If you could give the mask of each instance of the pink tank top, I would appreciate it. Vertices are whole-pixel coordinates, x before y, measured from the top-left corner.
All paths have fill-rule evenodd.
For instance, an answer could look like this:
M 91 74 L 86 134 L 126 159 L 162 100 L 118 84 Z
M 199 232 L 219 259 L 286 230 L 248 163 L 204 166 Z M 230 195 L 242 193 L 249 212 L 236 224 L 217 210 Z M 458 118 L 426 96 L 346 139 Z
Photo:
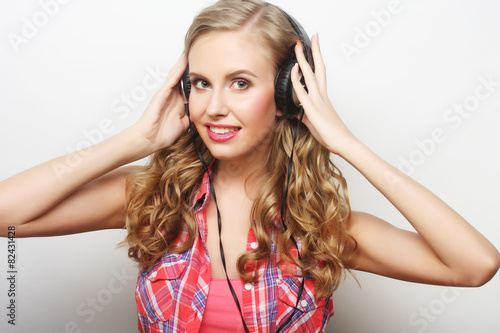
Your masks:
M 239 332 L 244 332 L 244 330 L 240 314 L 237 307 L 230 290 L 226 279 L 215 279 L 211 278 L 210 286 L 206 304 L 199 332 L 202 333 Z M 243 282 L 238 279 L 231 279 L 231 283 L 238 298 L 241 307 L 242 305 L 242 296 Z

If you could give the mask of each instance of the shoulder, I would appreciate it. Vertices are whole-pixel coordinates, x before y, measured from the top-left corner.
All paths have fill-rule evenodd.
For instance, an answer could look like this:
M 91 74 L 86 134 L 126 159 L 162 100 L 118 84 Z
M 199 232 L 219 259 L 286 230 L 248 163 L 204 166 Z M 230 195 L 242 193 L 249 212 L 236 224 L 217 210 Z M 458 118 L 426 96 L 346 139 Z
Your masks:
M 348 232 L 355 242 L 355 249 L 349 266 L 363 270 L 369 270 L 364 266 L 380 265 L 385 259 L 394 255 L 394 253 L 401 253 L 402 249 L 411 247 L 410 245 L 418 238 L 418 234 L 397 228 L 386 221 L 368 213 L 356 211 L 353 211 L 347 225 Z
M 390 241 L 397 239 L 401 242 L 403 242 L 409 239 L 418 236 L 416 233 L 398 228 L 386 221 L 371 214 L 365 212 L 353 211 L 347 225 L 348 232 L 355 240 L 357 244 L 357 250 L 359 250 L 377 247 L 386 247 Z
M 384 225 L 390 226 L 390 224 L 383 220 L 375 216 L 365 212 L 356 211 L 352 211 L 350 218 L 347 224 L 348 231 L 352 234 L 356 234 L 365 233 L 367 228 L 371 228 L 380 227 Z

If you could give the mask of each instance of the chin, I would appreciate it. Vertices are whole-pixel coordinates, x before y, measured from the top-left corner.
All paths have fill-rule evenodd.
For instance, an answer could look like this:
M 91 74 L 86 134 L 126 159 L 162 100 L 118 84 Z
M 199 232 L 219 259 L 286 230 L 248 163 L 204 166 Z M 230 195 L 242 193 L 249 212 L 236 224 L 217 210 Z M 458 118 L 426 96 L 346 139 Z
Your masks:
M 252 154 L 247 152 L 237 151 L 236 152 L 234 147 L 213 147 L 208 146 L 208 148 L 213 157 L 217 160 L 224 161 L 247 161 L 249 156 L 252 156 Z M 251 159 L 250 161 L 247 162 L 251 162 Z
M 209 147 L 210 152 L 214 158 L 218 160 L 227 161 L 234 160 L 238 158 L 239 157 L 234 154 L 226 151 L 222 151 L 219 149 L 210 149 Z

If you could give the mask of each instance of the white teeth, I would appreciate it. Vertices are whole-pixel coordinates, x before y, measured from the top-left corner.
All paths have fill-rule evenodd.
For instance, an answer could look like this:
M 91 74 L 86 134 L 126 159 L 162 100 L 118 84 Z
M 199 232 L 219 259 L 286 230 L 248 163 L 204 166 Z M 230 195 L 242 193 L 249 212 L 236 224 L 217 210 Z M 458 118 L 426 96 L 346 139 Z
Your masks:
M 210 131 L 216 134 L 222 134 L 220 135 L 232 133 L 238 131 L 238 128 L 229 128 L 213 127 L 209 127 Z

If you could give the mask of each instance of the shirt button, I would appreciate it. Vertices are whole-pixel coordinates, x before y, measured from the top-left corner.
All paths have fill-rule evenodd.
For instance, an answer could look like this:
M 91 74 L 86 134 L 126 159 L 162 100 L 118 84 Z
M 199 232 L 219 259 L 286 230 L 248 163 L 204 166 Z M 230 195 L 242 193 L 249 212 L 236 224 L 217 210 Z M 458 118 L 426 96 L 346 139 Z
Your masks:
M 246 290 L 251 290 L 253 286 L 253 283 L 246 283 L 244 287 L 245 287 Z
M 258 248 L 258 243 L 256 242 L 252 242 L 250 245 L 251 248 L 255 250 L 256 249 Z
M 302 307 L 305 308 L 308 304 L 306 300 L 303 300 L 300 302 Z
M 152 278 L 156 278 L 157 274 L 157 271 L 153 271 L 155 272 L 152 272 L 151 276 Z

